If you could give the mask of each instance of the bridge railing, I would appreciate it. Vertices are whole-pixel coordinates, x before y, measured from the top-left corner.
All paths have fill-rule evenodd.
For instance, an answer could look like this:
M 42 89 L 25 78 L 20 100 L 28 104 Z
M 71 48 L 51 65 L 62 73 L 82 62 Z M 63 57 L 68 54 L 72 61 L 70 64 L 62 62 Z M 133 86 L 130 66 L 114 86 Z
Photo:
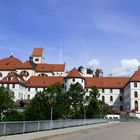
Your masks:
M 0 135 L 7 135 L 14 134 L 25 133 L 41 131 L 55 129 L 57 129 L 71 127 L 77 126 L 88 125 L 104 123 L 108 123 L 110 121 L 103 119 L 88 119 L 84 120 L 80 119 L 82 120 L 58 120 L 48 121 L 50 120 L 42 121 L 26 121 L 10 122 L 0 122 Z

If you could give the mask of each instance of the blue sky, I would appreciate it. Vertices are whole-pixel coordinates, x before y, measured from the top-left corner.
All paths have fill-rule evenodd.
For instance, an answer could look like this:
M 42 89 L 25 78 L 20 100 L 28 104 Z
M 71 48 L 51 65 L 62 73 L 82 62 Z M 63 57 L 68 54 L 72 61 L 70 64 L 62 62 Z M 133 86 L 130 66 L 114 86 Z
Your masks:
M 103 69 L 105 75 L 109 75 L 111 73 L 116 76 L 125 76 L 133 72 L 140 64 L 140 7 L 140 0 L 0 0 L 0 58 L 9 56 L 12 51 L 16 57 L 18 57 L 24 61 L 29 57 L 34 47 L 41 47 L 45 48 L 45 59 L 47 63 L 66 63 L 68 70 L 76 66 L 82 65 L 88 67 L 94 68 L 99 67 Z

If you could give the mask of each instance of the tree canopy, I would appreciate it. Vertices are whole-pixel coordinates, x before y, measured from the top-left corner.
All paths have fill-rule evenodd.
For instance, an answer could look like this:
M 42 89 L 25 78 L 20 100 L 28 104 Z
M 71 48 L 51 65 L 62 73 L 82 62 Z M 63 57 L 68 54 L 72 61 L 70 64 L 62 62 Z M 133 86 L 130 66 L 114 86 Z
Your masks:
M 6 114 L 11 111 L 14 107 L 13 95 L 12 94 L 10 90 L 4 87 L 0 87 L 0 121 L 2 121 L 2 120 L 5 115 Z
M 13 96 L 8 88 L 0 87 L 0 121 L 10 121 L 29 120 L 50 120 L 51 116 L 51 109 L 53 113 L 53 118 L 51 119 L 83 119 L 86 115 L 86 118 L 98 118 L 102 116 L 106 111 L 104 108 L 104 103 L 98 99 L 100 95 L 98 90 L 96 87 L 92 87 L 88 94 L 85 91 L 82 86 L 82 85 L 77 82 L 77 83 L 71 85 L 68 91 L 64 91 L 62 85 L 59 83 L 57 83 L 48 87 L 47 88 L 47 89 L 41 92 L 36 93 L 35 97 L 32 99 L 30 104 L 26 107 L 24 112 L 18 112 L 16 109 L 14 105 Z

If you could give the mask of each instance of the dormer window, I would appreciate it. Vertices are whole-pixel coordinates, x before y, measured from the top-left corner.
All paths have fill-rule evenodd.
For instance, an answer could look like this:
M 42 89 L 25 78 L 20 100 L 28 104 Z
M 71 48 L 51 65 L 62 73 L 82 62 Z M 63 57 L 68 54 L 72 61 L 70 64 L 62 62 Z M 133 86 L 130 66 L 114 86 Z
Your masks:
M 10 81 L 12 80 L 12 77 L 8 77 L 7 80 Z

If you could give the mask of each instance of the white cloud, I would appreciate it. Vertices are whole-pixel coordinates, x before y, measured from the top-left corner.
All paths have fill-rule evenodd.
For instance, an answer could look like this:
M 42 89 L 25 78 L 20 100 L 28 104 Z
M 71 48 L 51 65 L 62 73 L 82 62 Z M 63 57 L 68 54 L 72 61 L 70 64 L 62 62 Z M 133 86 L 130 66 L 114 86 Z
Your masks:
M 101 64 L 100 64 L 99 60 L 95 59 L 93 59 L 88 62 L 87 63 L 87 67 L 93 69 L 100 67 Z
M 125 59 L 121 61 L 121 66 L 118 68 L 113 69 L 112 74 L 114 76 L 126 76 L 131 75 L 134 71 L 138 69 L 138 66 L 140 66 L 140 62 L 136 59 Z

